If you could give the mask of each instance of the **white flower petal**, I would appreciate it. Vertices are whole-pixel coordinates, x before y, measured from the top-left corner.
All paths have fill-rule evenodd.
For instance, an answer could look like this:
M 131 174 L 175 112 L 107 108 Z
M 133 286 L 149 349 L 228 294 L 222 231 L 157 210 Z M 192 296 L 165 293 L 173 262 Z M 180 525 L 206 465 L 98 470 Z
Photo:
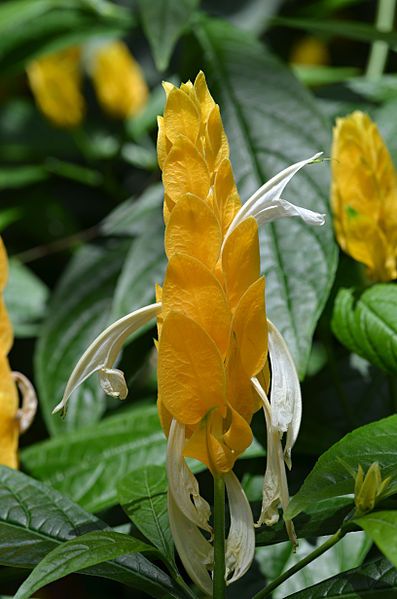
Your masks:
M 180 510 L 173 493 L 168 492 L 168 513 L 171 531 L 176 548 L 180 558 L 188 574 L 195 584 L 207 595 L 212 597 L 212 580 L 208 570 L 213 569 L 213 547 L 204 537 L 197 526 Z
M 22 397 L 22 407 L 17 412 L 17 416 L 19 423 L 20 433 L 24 433 L 30 426 L 36 414 L 38 402 L 34 388 L 29 379 L 21 373 L 14 371 L 12 374 L 14 380 L 17 385 Z
M 255 552 L 255 538 L 253 518 L 251 509 L 249 503 L 238 479 L 232 471 L 224 475 L 228 498 L 230 511 L 230 518 L 231 522 L 228 537 L 226 541 L 226 577 L 231 573 L 233 574 L 226 584 L 231 584 L 243 576 L 248 570 L 253 560 Z
M 102 388 L 107 395 L 123 400 L 127 397 L 128 393 L 128 388 L 125 379 L 124 374 L 121 370 L 117 369 L 102 368 L 99 372 L 100 383 Z
M 320 226 L 324 225 L 326 215 L 303 208 L 295 205 L 280 197 L 277 201 L 268 206 L 266 206 L 254 215 L 257 220 L 259 226 L 277 219 L 289 217 L 300 217 L 307 225 Z
M 271 367 L 271 414 L 272 426 L 281 432 L 287 431 L 287 437 L 285 447 L 285 459 L 290 469 L 291 467 L 291 450 L 298 436 L 302 414 L 302 402 L 300 385 L 294 362 L 287 345 L 283 337 L 274 324 L 268 319 L 269 343 L 269 351 Z
M 53 411 L 55 413 L 61 410 L 66 411 L 67 402 L 70 396 L 77 387 L 93 373 L 102 369 L 111 369 L 126 339 L 133 333 L 157 315 L 161 310 L 161 303 L 155 303 L 139 309 L 120 319 L 111 325 L 98 336 L 84 353 L 73 370 L 66 387 L 62 401 L 57 405 Z
M 310 211 L 297 207 L 295 211 L 285 205 L 285 200 L 280 204 L 281 195 L 288 183 L 292 178 L 301 168 L 317 159 L 322 154 L 321 152 L 316 154 L 308 159 L 298 162 L 288 167 L 279 173 L 267 182 L 248 199 L 235 216 L 226 234 L 223 244 L 232 231 L 243 221 L 250 216 L 257 218 L 261 214 L 261 222 L 282 216 L 287 216 L 286 210 L 289 210 L 289 215 L 305 217 L 309 217 Z M 313 224 L 322 224 L 322 215 L 314 217 L 310 216 Z M 262 211 L 274 207 L 278 209 L 269 213 L 267 217 Z
M 189 520 L 196 525 L 209 532 L 212 533 L 212 529 L 208 522 L 211 513 L 209 504 L 200 496 L 198 483 L 195 477 L 186 464 L 183 454 L 185 439 L 185 426 L 173 419 L 170 428 L 167 447 L 167 474 L 169 486 L 169 490 L 178 506 L 178 508 L 185 516 Z

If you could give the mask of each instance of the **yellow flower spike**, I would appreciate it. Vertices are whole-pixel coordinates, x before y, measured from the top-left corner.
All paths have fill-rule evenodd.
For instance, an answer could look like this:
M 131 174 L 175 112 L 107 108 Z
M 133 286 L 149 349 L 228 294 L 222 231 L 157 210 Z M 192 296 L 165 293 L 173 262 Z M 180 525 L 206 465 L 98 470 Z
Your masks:
M 7 355 L 11 347 L 13 338 L 12 329 L 4 303 L 1 296 L 0 301 L 0 419 L 0 464 L 14 468 L 18 468 L 18 443 L 19 435 L 28 429 L 36 413 L 37 401 L 33 387 L 27 379 L 19 373 L 13 373 L 10 368 Z M 8 272 L 7 256 L 3 243 L 0 237 L 0 297 L 6 284 Z M 20 409 L 17 386 L 20 390 L 23 401 L 22 407 Z
M 388 281 L 397 278 L 397 175 L 389 153 L 375 123 L 364 113 L 357 111 L 346 117 L 338 119 L 334 131 L 332 154 L 332 179 L 331 198 L 336 235 L 341 248 L 356 260 L 366 265 L 369 277 L 378 281 Z
M 80 66 L 81 50 L 76 47 L 71 47 L 59 52 L 41 57 L 29 64 L 27 68 L 28 79 L 37 104 L 43 114 L 56 125 L 60 127 L 70 128 L 77 127 L 82 122 L 85 110 L 85 102 L 81 91 L 82 79 L 82 74 Z
M 92 53 L 92 58 L 90 71 L 98 99 L 104 110 L 114 117 L 124 119 L 134 116 L 145 106 L 148 96 L 148 89 L 142 71 L 124 43 L 120 41 L 114 41 L 102 45 Z
M 226 486 L 231 518 L 226 547 L 227 583 L 236 580 L 248 570 L 254 556 L 255 540 L 252 514 L 240 484 L 232 471 L 235 461 L 252 441 L 251 421 L 253 414 L 263 406 L 268 434 L 268 463 L 265 476 L 261 521 L 276 522 L 280 503 L 285 512 L 289 500 L 285 466 L 291 466 L 291 450 L 299 430 L 301 414 L 301 396 L 296 370 L 285 343 L 274 325 L 265 318 L 264 278 L 260 276 L 258 225 L 279 218 L 295 216 L 312 225 L 323 225 L 324 216 L 292 204 L 281 198 L 285 186 L 299 170 L 316 159 L 318 154 L 290 166 L 266 183 L 241 206 L 231 167 L 228 144 L 217 107 L 209 92 L 202 72 L 193 83 L 182 84 L 179 90 L 170 84 L 163 84 L 167 98 L 164 117 L 159 117 L 158 155 L 164 186 L 165 249 L 169 262 L 162 288 L 156 287 L 156 304 L 137 311 L 113 324 L 96 339 L 78 363 L 69 381 L 61 407 L 65 408 L 70 392 L 94 371 L 110 371 L 125 338 L 151 316 L 157 318 L 158 336 L 158 405 L 161 424 L 167 437 L 167 471 L 169 486 L 169 518 L 175 545 L 189 575 L 206 594 L 211 595 L 212 586 L 210 572 L 213 568 L 212 539 L 204 538 L 200 529 L 211 533 L 209 505 L 200 495 L 197 481 L 185 462 L 185 457 L 190 456 L 206 464 L 215 477 L 222 476 Z M 296 542 L 292 522 L 285 521 L 292 543 Z
M 376 504 L 381 498 L 391 479 L 390 476 L 382 481 L 381 471 L 378 462 L 373 462 L 369 468 L 365 476 L 361 465 L 359 465 L 355 478 L 354 498 L 357 515 L 362 515 L 371 511 L 372 511 Z

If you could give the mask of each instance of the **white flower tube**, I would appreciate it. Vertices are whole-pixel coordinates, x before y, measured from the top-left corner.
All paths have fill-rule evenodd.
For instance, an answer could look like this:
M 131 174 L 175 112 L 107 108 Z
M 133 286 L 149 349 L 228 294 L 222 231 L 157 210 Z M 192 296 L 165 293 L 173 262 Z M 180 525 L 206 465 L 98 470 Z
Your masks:
M 127 395 L 128 391 L 123 374 L 120 370 L 112 368 L 125 340 L 133 333 L 155 317 L 161 310 L 161 303 L 155 303 L 139 309 L 118 320 L 102 332 L 91 344 L 77 363 L 68 381 L 62 401 L 54 408 L 53 414 L 61 410 L 65 413 L 68 400 L 75 389 L 94 372 L 100 371 L 100 378 L 101 386 L 107 394 L 124 399 Z
M 325 215 L 300 207 L 296 206 L 281 198 L 281 196 L 287 184 L 298 171 L 306 165 L 316 160 L 322 154 L 321 152 L 316 154 L 308 159 L 298 162 L 286 168 L 271 179 L 255 192 L 240 209 L 230 225 L 223 242 L 223 247 L 228 237 L 237 226 L 246 219 L 251 216 L 257 219 L 259 226 L 274 219 L 292 216 L 297 216 L 303 219 L 307 224 L 316 225 L 323 225 L 325 221 Z
M 17 412 L 17 417 L 19 422 L 20 434 L 24 433 L 31 425 L 34 419 L 37 409 L 38 402 L 34 387 L 28 378 L 20 372 L 14 371 L 12 373 L 13 379 L 17 386 L 22 396 L 22 406 Z

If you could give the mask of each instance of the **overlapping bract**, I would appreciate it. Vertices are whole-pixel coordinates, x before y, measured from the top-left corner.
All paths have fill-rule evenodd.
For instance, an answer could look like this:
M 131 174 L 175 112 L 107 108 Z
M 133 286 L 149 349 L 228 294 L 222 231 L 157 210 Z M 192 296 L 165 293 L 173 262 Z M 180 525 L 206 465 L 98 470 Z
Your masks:
M 158 367 L 159 409 L 166 435 L 172 418 L 185 425 L 187 438 L 184 454 L 203 461 L 213 473 L 230 471 L 236 459 L 251 443 L 252 435 L 249 424 L 253 414 L 260 406 L 249 379 L 264 370 L 267 357 L 267 325 L 264 300 L 264 278 L 260 276 L 259 244 L 256 220 L 251 216 L 239 224 L 227 239 L 221 251 L 225 235 L 241 206 L 230 163 L 228 143 L 224 132 L 219 110 L 209 93 L 204 76 L 201 72 L 193 84 L 187 83 L 178 88 L 166 84 L 167 99 L 164 116 L 159 118 L 158 154 L 164 182 L 165 247 L 169 262 L 162 290 L 157 289 L 163 305 L 159 318 L 159 363 Z
M 343 250 L 356 260 L 366 265 L 370 278 L 380 281 L 387 281 L 397 278 L 397 175 L 390 155 L 376 125 L 367 114 L 357 111 L 346 117 L 337 119 L 334 135 L 332 154 L 332 163 L 333 175 L 331 196 L 335 228 L 338 241 Z
M 27 71 L 30 85 L 38 105 L 43 114 L 57 126 L 68 128 L 79 126 L 83 120 L 86 108 L 82 89 L 83 71 L 87 70 L 91 76 L 99 102 L 105 111 L 115 118 L 125 119 L 134 115 L 147 103 L 148 89 L 141 70 L 125 44 L 119 40 L 109 42 L 93 42 L 84 48 L 72 47 L 39 58 L 29 64 Z

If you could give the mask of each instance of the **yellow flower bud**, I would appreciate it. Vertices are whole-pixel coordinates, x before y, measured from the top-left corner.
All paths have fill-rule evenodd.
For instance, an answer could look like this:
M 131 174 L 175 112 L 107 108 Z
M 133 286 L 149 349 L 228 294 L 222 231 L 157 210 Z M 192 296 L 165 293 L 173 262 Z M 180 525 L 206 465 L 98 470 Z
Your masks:
M 389 153 L 375 123 L 364 113 L 357 111 L 346 117 L 338 119 L 334 131 L 332 154 L 332 182 L 331 199 L 336 235 L 341 248 L 354 259 L 366 265 L 369 277 L 378 281 L 388 281 L 397 278 L 397 176 Z
M 329 52 L 327 46 L 320 40 L 313 36 L 305 36 L 297 41 L 297 42 L 292 48 L 290 56 L 290 62 L 294 64 L 303 65 L 327 65 L 330 61 Z
M 99 48 L 93 55 L 91 73 L 94 85 L 98 99 L 104 110 L 114 117 L 125 119 L 138 113 L 146 103 L 148 95 L 148 89 L 140 67 L 130 53 L 126 45 L 120 41 L 114 41 Z
M 361 515 L 372 511 L 376 504 L 381 498 L 390 481 L 390 476 L 382 481 L 381 471 L 378 463 L 374 461 L 369 468 L 365 476 L 361 465 L 359 465 L 355 479 L 354 497 L 357 515 Z
M 85 108 L 84 98 L 81 91 L 82 75 L 80 67 L 80 49 L 76 47 L 70 47 L 59 52 L 42 57 L 30 63 L 27 69 L 28 79 L 37 104 L 42 113 L 57 126 L 69 128 L 78 126 L 83 119 Z

